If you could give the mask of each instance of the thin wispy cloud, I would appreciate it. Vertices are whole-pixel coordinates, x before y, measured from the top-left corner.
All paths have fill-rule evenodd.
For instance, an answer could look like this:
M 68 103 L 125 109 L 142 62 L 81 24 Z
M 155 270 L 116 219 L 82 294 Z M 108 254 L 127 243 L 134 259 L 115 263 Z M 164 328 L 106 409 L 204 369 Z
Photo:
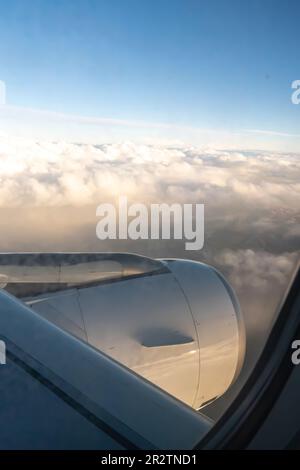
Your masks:
M 0 130 L 8 135 L 39 140 L 62 140 L 70 142 L 78 141 L 91 144 L 117 142 L 130 139 L 140 143 L 160 143 L 165 142 L 166 146 L 177 145 L 181 141 L 183 145 L 210 146 L 221 148 L 242 149 L 258 149 L 278 151 L 286 150 L 298 152 L 300 148 L 300 134 L 293 134 L 277 131 L 254 129 L 216 129 L 190 126 L 183 123 L 151 122 L 139 120 L 118 119 L 107 117 L 76 115 L 46 110 L 7 105 L 0 105 Z
M 275 136 L 291 138 L 300 138 L 300 134 L 294 134 L 277 131 L 270 130 L 256 129 L 248 129 L 244 132 L 246 132 L 254 134 L 260 134 L 264 135 Z

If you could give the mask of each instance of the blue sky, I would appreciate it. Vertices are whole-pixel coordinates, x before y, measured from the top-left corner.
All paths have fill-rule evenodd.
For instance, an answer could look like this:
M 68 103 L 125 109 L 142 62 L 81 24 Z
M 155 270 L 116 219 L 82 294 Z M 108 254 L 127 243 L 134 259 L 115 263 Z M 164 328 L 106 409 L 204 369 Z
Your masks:
M 296 0 L 90 0 L 12 0 L 1 4 L 0 27 L 0 78 L 7 83 L 7 98 L 10 105 L 45 109 L 66 113 L 140 121 L 163 122 L 186 126 L 234 131 L 253 129 L 300 134 L 300 106 L 291 105 L 291 81 L 300 78 L 299 47 L 300 41 L 300 2 Z

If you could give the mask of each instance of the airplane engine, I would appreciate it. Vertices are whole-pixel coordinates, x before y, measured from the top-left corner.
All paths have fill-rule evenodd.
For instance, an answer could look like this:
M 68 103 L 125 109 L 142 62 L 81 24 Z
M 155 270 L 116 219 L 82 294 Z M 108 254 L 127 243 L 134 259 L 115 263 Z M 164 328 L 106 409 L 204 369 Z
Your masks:
M 213 268 L 202 263 L 185 260 L 154 260 L 136 255 L 124 254 L 9 254 L 0 256 L 0 285 L 21 299 L 41 316 L 107 354 L 195 409 L 199 409 L 224 394 L 238 376 L 242 366 L 245 352 L 245 336 L 243 320 L 239 306 L 233 291 L 225 279 Z

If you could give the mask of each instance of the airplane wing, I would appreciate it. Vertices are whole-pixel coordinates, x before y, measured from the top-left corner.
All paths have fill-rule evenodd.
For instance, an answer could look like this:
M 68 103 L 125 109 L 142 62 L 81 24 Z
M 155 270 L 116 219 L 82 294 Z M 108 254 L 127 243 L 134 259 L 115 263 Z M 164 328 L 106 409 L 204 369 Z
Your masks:
M 0 289 L 0 332 L 2 365 L 0 365 L 1 393 L 0 415 L 1 419 L 0 436 L 0 448 L 5 449 L 191 449 L 207 433 L 211 426 L 211 421 L 91 346 L 46 320 L 9 293 Z

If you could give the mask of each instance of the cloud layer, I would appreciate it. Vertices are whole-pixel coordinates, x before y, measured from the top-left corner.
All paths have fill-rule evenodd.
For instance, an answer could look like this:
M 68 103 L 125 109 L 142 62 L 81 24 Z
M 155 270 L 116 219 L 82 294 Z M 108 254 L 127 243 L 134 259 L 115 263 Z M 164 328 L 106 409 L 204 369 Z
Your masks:
M 54 208 L 58 211 L 65 207 L 81 209 L 88 207 L 94 208 L 100 203 L 117 201 L 118 195 L 126 195 L 130 201 L 147 204 L 151 202 L 205 203 L 206 224 L 206 250 L 227 249 L 257 250 L 277 253 L 298 251 L 300 244 L 300 157 L 298 154 L 220 150 L 208 148 L 204 149 L 183 146 L 173 147 L 138 145 L 131 142 L 95 146 L 91 145 L 27 141 L 2 137 L 0 139 L 0 209 Z
M 5 138 L 0 136 L 0 207 L 31 206 L 81 206 L 97 203 L 123 193 L 135 199 L 147 202 L 155 199 L 203 201 L 216 206 L 230 204 L 237 205 L 240 201 L 250 208 L 263 208 L 285 211 L 285 215 L 297 214 L 300 204 L 300 159 L 298 154 L 260 152 L 241 152 L 210 149 L 201 150 L 191 147 L 168 148 L 161 146 L 139 145 L 130 142 L 97 146 L 64 143 L 36 142 Z

